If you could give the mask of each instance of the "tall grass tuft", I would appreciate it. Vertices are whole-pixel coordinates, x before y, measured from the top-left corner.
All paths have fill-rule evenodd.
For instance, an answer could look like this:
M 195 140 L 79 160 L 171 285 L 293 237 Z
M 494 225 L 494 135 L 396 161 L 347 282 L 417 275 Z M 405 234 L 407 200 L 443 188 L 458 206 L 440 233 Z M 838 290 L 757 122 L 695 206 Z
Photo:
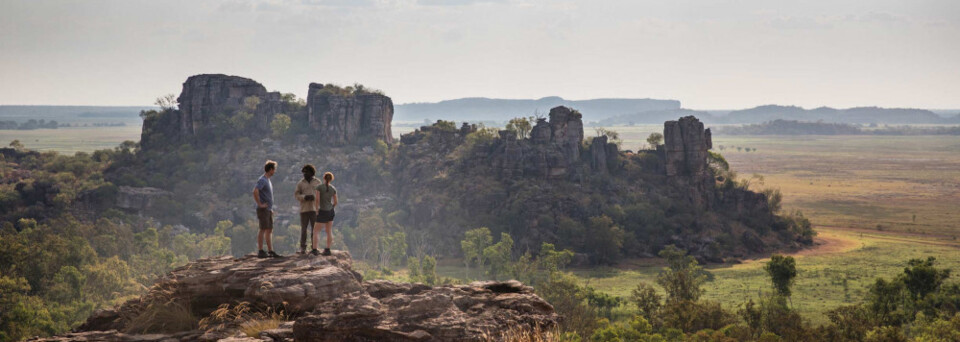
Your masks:
M 125 332 L 138 334 L 149 333 L 157 333 L 187 331 L 197 329 L 198 318 L 193 314 L 189 304 L 175 297 L 172 284 L 155 285 L 148 296 L 141 302 L 141 308 L 136 316 L 129 319 L 125 326 Z
M 271 307 L 264 310 L 256 310 L 247 302 L 242 302 L 233 306 L 226 304 L 221 305 L 207 317 L 203 318 L 199 324 L 200 328 L 206 330 L 219 330 L 236 327 L 242 332 L 249 337 L 258 338 L 261 332 L 265 330 L 275 329 L 290 318 L 282 311 Z
M 494 332 L 485 332 L 481 334 L 481 341 L 488 342 L 578 342 L 582 340 L 576 333 L 567 333 L 561 332 L 559 326 L 549 329 L 545 329 L 538 325 L 532 328 L 524 325 L 514 325 L 505 330 Z

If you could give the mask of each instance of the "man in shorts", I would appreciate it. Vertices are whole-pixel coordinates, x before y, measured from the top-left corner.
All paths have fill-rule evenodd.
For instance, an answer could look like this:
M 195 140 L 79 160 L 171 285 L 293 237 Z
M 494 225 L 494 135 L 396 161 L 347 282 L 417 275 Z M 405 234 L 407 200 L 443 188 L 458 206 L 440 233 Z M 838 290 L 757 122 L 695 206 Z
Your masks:
M 259 223 L 259 230 L 257 239 L 258 247 L 258 258 L 275 257 L 279 257 L 279 255 L 273 251 L 272 245 L 273 215 L 273 204 L 274 204 L 272 184 L 270 178 L 276 173 L 277 163 L 269 159 L 264 166 L 264 173 L 258 180 L 253 191 L 253 196 L 257 206 L 256 212 Z M 263 251 L 263 245 L 265 239 L 266 241 L 268 252 Z

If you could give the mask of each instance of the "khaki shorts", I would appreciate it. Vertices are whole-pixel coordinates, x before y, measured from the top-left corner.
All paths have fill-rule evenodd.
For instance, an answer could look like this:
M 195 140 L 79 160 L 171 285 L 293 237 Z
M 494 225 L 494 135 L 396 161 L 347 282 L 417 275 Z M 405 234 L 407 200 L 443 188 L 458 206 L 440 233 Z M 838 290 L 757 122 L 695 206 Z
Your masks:
M 271 210 L 266 208 L 257 208 L 257 216 L 259 223 L 259 230 L 273 230 L 273 214 Z

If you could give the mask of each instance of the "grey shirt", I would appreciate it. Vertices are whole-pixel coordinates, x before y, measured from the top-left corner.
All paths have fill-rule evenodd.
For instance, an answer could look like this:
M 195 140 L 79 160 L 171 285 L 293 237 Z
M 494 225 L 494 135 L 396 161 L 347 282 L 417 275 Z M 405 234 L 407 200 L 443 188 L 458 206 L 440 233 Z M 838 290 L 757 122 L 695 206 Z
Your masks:
M 320 193 L 319 194 L 318 202 L 320 210 L 328 211 L 333 210 L 333 198 L 337 193 L 336 189 L 333 185 L 321 184 L 316 186 L 316 190 Z
M 267 204 L 267 209 L 272 211 L 274 202 L 273 200 L 272 185 L 271 181 L 265 176 L 261 176 L 255 186 L 255 189 L 259 190 L 259 198 L 261 203 Z

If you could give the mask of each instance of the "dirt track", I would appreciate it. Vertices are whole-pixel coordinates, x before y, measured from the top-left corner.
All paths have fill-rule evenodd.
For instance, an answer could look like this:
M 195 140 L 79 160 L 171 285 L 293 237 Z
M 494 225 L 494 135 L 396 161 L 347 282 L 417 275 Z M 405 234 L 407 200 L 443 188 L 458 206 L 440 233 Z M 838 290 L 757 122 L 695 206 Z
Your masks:
M 960 243 L 950 240 L 945 240 L 946 236 L 939 236 L 900 232 L 879 231 L 867 229 L 851 228 L 829 227 L 818 227 L 819 235 L 814 239 L 815 247 L 809 248 L 788 254 L 796 257 L 834 254 L 838 254 L 850 251 L 856 248 L 862 244 L 858 240 L 858 236 L 869 237 L 870 239 L 894 242 L 919 243 L 956 248 L 960 249 Z

